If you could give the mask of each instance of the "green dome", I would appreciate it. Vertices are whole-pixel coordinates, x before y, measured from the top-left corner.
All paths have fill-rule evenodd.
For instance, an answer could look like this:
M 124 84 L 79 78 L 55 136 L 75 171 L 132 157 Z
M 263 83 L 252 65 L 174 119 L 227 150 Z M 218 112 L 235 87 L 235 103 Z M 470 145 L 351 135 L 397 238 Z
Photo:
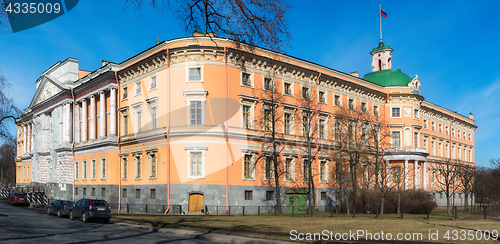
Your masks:
M 406 86 L 413 80 L 408 75 L 404 73 L 399 69 L 386 69 L 388 70 L 383 70 L 372 72 L 367 74 L 362 78 L 364 79 L 377 84 L 385 87 L 392 86 Z

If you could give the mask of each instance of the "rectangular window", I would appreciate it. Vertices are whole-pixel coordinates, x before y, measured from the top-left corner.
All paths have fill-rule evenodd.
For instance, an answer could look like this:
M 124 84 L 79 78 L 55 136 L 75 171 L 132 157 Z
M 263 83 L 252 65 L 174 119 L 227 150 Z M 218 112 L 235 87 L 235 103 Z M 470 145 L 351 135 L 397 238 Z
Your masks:
M 244 124 L 244 128 L 249 129 L 251 129 L 250 112 L 250 106 L 243 106 L 243 116 Z
M 123 157 L 121 158 L 122 164 L 122 179 L 125 180 L 128 178 L 128 159 L 127 157 Z
M 285 168 L 284 166 L 285 172 L 285 179 L 287 180 L 291 180 L 292 178 L 292 159 L 290 158 L 286 158 L 285 161 Z
M 128 98 L 128 89 L 127 87 L 123 87 L 122 90 L 122 100 L 124 100 Z
M 418 133 L 414 133 L 414 145 L 412 146 L 417 147 L 418 147 Z
M 194 68 L 189 68 L 189 81 L 201 81 L 201 67 L 192 67 Z
M 435 131 L 435 122 L 431 122 L 431 130 L 434 131 Z
M 101 188 L 101 196 L 103 196 L 104 198 L 105 194 L 105 188 Z
M 90 179 L 95 180 L 96 178 L 96 160 L 94 159 L 91 160 L 92 166 L 91 165 L 92 169 L 92 178 Z
M 394 117 L 400 117 L 400 108 L 392 108 L 392 112 L 391 116 Z
M 435 147 L 435 140 L 432 140 L 431 143 L 431 155 L 432 155 L 436 156 Z
M 141 160 L 142 162 L 142 157 L 140 155 L 136 155 L 135 157 L 134 155 L 135 165 L 135 178 L 136 180 L 141 179 L 142 164 Z
M 129 134 L 128 129 L 128 115 L 123 115 L 123 135 L 127 135 Z
M 457 138 L 461 139 L 459 138 L 461 138 L 461 134 L 460 130 L 457 130 Z
M 96 194 L 95 188 L 92 188 L 91 191 L 91 196 L 95 196 Z
M 327 178 L 326 166 L 326 162 L 325 161 L 321 161 L 320 164 L 320 180 L 321 182 L 325 182 Z
M 393 176 L 392 174 L 393 183 L 398 183 L 400 182 L 401 168 L 399 167 L 393 167 L 392 170 Z
M 309 172 L 309 162 L 308 160 L 304 160 L 303 163 L 303 181 L 305 182 L 309 182 L 309 177 L 310 179 Z
M 418 109 L 414 109 L 414 118 L 417 119 L 419 118 L 418 112 L 420 111 Z
M 336 141 L 340 141 L 341 139 L 341 130 L 340 132 L 341 128 L 340 123 L 339 121 L 336 121 L 334 125 L 334 131 L 335 139 Z
M 468 151 L 468 161 L 471 162 L 472 162 L 472 151 L 470 148 Z
M 377 117 L 379 116 L 379 111 L 378 106 L 373 106 L 373 112 L 374 116 L 378 116 Z
M 84 186 L 83 190 L 83 194 L 85 197 L 86 193 L 86 188 Z
M 75 195 L 78 195 L 79 191 L 78 193 L 78 187 L 76 187 L 75 190 Z
M 455 137 L 455 130 L 456 129 L 452 128 L 452 137 Z
M 449 133 L 449 128 L 447 125 L 445 128 L 445 134 L 448 135 Z
M 271 157 L 266 157 L 265 164 L 265 174 L 266 180 L 272 179 L 273 177 L 272 159 Z
M 154 189 L 150 189 L 150 197 L 151 199 L 155 199 L 156 197 L 156 190 Z
M 139 81 L 135 83 L 136 88 L 135 93 L 135 95 L 138 95 L 142 93 L 141 81 Z
M 442 142 L 439 142 L 438 147 L 438 156 L 441 157 L 442 157 Z
M 428 150 L 427 139 L 424 139 L 423 142 L 423 149 L 424 147 L 427 151 Z
M 247 178 L 252 178 L 253 174 L 252 173 L 252 156 L 250 155 L 245 155 L 244 158 L 244 177 Z
M 150 178 L 156 178 L 157 176 L 157 157 L 156 153 L 150 153 L 149 155 L 150 173 Z
M 87 162 L 88 161 L 84 160 L 82 162 L 82 180 L 86 180 L 87 178 Z
M 310 95 L 309 88 L 307 87 L 302 87 L 302 98 L 306 100 L 309 100 L 310 99 Z
M 462 137 L 465 141 L 466 137 L 466 132 L 463 132 L 463 135 Z
M 202 123 L 202 118 L 201 105 L 201 101 L 193 101 L 195 102 L 191 102 L 190 109 L 190 113 L 191 125 L 201 125 Z
M 334 98 L 334 105 L 336 106 L 340 106 L 341 104 L 341 99 L 340 95 L 335 95 Z
M 470 142 L 471 140 L 471 134 L 469 132 L 468 139 Z
M 400 147 L 400 132 L 398 131 L 395 131 L 391 132 L 391 147 Z
M 326 103 L 326 96 L 324 91 L 319 91 L 319 102 L 322 103 Z
M 352 110 L 355 110 L 355 104 L 354 99 L 349 99 L 348 102 L 348 108 Z
M 432 170 L 432 181 L 431 179 L 432 183 L 432 187 L 436 187 L 437 175 L 436 170 Z
M 292 134 L 291 126 L 292 120 L 291 122 L 291 117 L 292 117 L 290 113 L 284 113 L 284 133 L 287 134 Z
M 326 123 L 324 119 L 320 119 L 319 122 L 319 129 L 318 134 L 319 132 L 319 138 L 322 139 L 326 139 L 326 131 L 325 126 L 326 128 Z
M 303 136 L 307 136 L 310 133 L 309 128 L 309 120 L 307 116 L 303 116 L 302 123 L 302 134 Z
M 293 96 L 292 89 L 292 84 L 287 82 L 286 82 L 284 84 L 284 94 L 288 95 Z
M 122 197 L 127 197 L 127 189 L 122 189 Z
M 152 107 L 150 108 L 151 116 L 151 129 L 156 129 L 157 127 L 157 107 Z
M 202 153 L 200 152 L 191 152 L 191 159 L 190 166 L 191 176 L 202 176 Z
M 266 191 L 266 200 L 273 200 L 274 198 L 274 191 Z
M 106 160 L 105 158 L 101 158 L 101 179 L 106 179 Z
M 136 198 L 141 198 L 141 193 L 140 195 L 141 191 L 140 189 L 136 189 Z
M 361 112 L 366 113 L 368 112 L 367 105 L 365 102 L 361 102 Z
M 325 192 L 321 192 L 321 200 L 327 200 L 327 193 Z
M 142 111 L 138 111 L 136 112 L 137 122 L 137 132 L 141 132 L 142 130 Z
M 264 78 L 264 90 L 270 91 L 274 90 L 271 88 L 273 87 L 272 82 L 273 81 L 269 78 Z
M 264 130 L 267 131 L 271 131 L 272 129 L 272 114 L 270 109 L 264 109 Z
M 251 75 L 248 73 L 242 73 L 242 84 L 246 86 L 252 86 L 251 81 Z
M 425 118 L 423 121 L 423 128 L 426 129 L 428 128 L 427 121 Z
M 442 133 L 442 124 L 438 124 L 438 132 L 441 133 Z
M 150 79 L 150 90 L 156 89 L 157 87 L 157 76 L 155 75 L 153 76 L 151 76 Z
M 245 200 L 252 200 L 253 198 L 253 191 L 249 190 L 245 190 Z
M 79 176 L 79 164 L 77 160 L 75 163 L 75 180 L 78 180 Z

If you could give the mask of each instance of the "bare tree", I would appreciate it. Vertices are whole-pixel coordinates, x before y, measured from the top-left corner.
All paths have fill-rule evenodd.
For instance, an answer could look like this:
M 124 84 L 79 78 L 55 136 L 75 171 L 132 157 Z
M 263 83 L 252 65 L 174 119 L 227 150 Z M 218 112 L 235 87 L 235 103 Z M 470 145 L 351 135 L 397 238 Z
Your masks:
M 0 169 L 3 174 L 3 178 L 1 183 L 16 183 L 16 166 L 15 162 L 16 154 L 16 141 L 15 137 L 8 137 L 5 141 L 0 147 Z
M 0 139 L 6 139 L 10 137 L 10 135 L 8 123 L 12 123 L 16 121 L 16 117 L 19 115 L 19 111 L 15 105 L 13 100 L 7 96 L 7 92 L 10 88 L 10 84 L 0 72 Z
M 456 167 L 456 163 L 450 160 L 446 160 L 448 161 L 443 161 L 437 164 L 436 166 L 438 174 L 437 177 L 438 187 L 440 192 L 445 194 L 447 202 L 447 216 L 451 216 L 451 207 L 450 209 L 452 193 L 458 189 L 458 185 L 456 183 L 456 175 L 455 171 Z
M 149 6 L 163 12 L 166 9 L 172 11 L 180 22 L 187 35 L 196 31 L 201 31 L 205 33 L 213 33 L 218 36 L 230 38 L 236 44 L 245 43 L 266 48 L 279 52 L 283 52 L 289 45 L 291 39 L 291 35 L 288 31 L 288 23 L 285 17 L 286 11 L 290 8 L 284 0 L 253 0 L 251 1 L 245 0 L 151 0 L 147 1 L 139 0 L 123 0 L 126 8 L 131 7 L 140 10 L 146 6 Z
M 464 194 L 465 201 L 464 206 L 464 213 L 468 211 L 468 207 L 469 196 L 473 189 L 473 185 L 475 180 L 476 172 L 476 167 L 473 165 L 465 164 L 461 164 L 456 166 L 455 170 L 456 178 L 457 176 L 458 187 L 462 189 Z

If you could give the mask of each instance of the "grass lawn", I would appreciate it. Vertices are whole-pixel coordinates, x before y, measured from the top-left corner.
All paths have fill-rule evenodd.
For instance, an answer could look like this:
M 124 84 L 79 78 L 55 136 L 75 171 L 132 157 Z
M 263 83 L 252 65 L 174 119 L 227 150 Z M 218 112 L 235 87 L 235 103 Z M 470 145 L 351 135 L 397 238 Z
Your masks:
M 500 231 L 500 221 L 495 219 L 479 220 L 464 220 L 471 214 L 464 215 L 462 211 L 458 210 L 460 219 L 456 221 L 446 215 L 446 209 L 437 209 L 432 211 L 429 221 L 425 215 L 415 215 L 405 214 L 402 220 L 395 214 L 386 214 L 376 219 L 374 214 L 356 214 L 355 219 L 350 215 L 342 214 L 331 217 L 329 212 L 316 212 L 313 218 L 303 215 L 296 215 L 292 217 L 288 215 L 277 216 L 269 215 L 234 216 L 212 215 L 207 216 L 171 215 L 114 215 L 112 220 L 122 222 L 158 227 L 187 229 L 208 232 L 288 241 L 295 237 L 289 233 L 295 229 L 294 235 L 298 237 L 298 233 L 321 233 L 325 230 L 335 238 L 335 233 L 356 233 L 360 231 L 371 233 L 374 239 L 383 232 L 384 238 L 390 237 L 387 233 L 391 233 L 393 240 L 397 238 L 398 232 L 403 234 L 410 233 L 420 240 L 429 241 L 429 234 L 437 232 L 438 242 L 445 242 L 449 243 L 464 242 L 459 239 L 464 237 L 469 238 L 468 242 L 479 243 L 484 242 L 484 233 L 478 232 L 477 237 L 482 236 L 483 241 L 476 239 L 476 230 Z M 364 234 L 357 240 L 366 240 Z M 448 231 L 449 239 L 444 237 Z M 491 243 L 493 237 L 489 237 Z

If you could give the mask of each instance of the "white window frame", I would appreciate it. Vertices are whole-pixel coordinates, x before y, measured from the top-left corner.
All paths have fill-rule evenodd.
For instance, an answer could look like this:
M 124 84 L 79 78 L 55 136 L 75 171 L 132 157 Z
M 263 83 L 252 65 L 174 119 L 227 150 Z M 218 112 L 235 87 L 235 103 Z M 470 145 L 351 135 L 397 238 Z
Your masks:
M 121 173 L 120 173 L 121 175 L 120 176 L 122 180 L 126 180 L 128 179 L 129 171 L 128 169 L 129 165 L 128 157 L 128 153 L 124 154 L 126 155 L 120 155 Z M 125 172 L 127 173 L 125 176 Z M 126 166 L 125 164 L 126 161 Z
M 246 128 L 245 123 L 243 110 L 243 106 L 249 106 L 250 108 L 250 116 L 249 120 L 250 122 L 250 128 L 248 129 L 254 129 L 255 124 L 254 121 L 255 121 L 254 116 L 257 100 L 253 101 L 242 101 L 244 100 L 240 101 L 241 119 L 241 128 L 247 129 Z
M 317 93 L 318 103 L 324 104 L 328 104 L 328 94 L 327 90 L 321 89 L 317 89 Z M 324 101 L 321 101 L 320 98 L 320 92 L 323 92 L 324 94 Z
M 158 76 L 159 75 L 156 74 L 152 75 L 148 77 L 149 91 L 156 90 L 158 86 Z M 152 87 L 153 83 L 153 78 L 155 81 L 154 85 L 156 86 Z
M 158 109 L 159 111 L 158 104 L 158 96 L 154 96 L 156 97 L 152 97 L 146 100 L 146 102 L 148 106 L 148 110 L 150 119 L 149 128 L 150 130 L 159 128 L 158 123 Z M 153 117 L 153 110 L 156 110 L 156 117 Z M 156 125 L 156 128 L 153 126 Z
M 242 150 L 242 179 L 248 181 L 254 181 L 255 179 L 255 162 L 256 156 L 255 156 L 257 152 L 250 150 Z M 245 177 L 245 156 L 249 156 L 251 157 L 250 164 L 250 177 Z
M 189 179 L 204 179 L 205 177 L 206 156 L 206 152 L 208 149 L 205 145 L 199 144 L 195 144 L 193 145 L 188 145 L 183 148 L 186 150 L 187 156 L 187 162 L 186 166 L 187 170 L 187 175 Z M 200 151 L 202 158 L 202 170 L 201 175 L 192 175 L 191 172 L 191 153 L 199 153 Z
M 142 105 L 142 101 L 135 103 L 132 106 L 134 110 L 134 121 L 133 125 L 134 129 L 134 133 L 138 133 L 142 131 L 143 112 Z M 139 122 L 139 120 L 139 113 L 141 113 L 141 117 Z M 130 122 L 130 116 L 128 119 L 129 119 Z M 130 135 L 130 132 L 129 133 Z
M 244 71 L 240 70 L 240 85 L 243 87 L 247 87 L 254 88 L 254 72 Z M 250 78 L 250 85 L 248 85 L 243 83 L 243 73 L 249 74 L 250 75 L 249 80 Z
M 185 66 L 185 82 L 188 83 L 203 83 L 204 81 L 204 65 L 202 64 L 191 64 Z M 190 69 L 192 69 L 193 68 L 199 68 L 200 70 L 200 80 L 190 80 Z
M 291 170 L 290 175 L 291 173 L 291 178 L 286 178 L 286 175 L 285 170 L 283 171 L 284 179 L 285 182 L 294 182 L 295 180 L 295 163 L 297 156 L 289 155 L 291 156 L 285 156 L 284 159 L 283 164 L 285 168 L 286 159 L 291 159 Z
M 414 115 L 414 119 L 417 119 L 418 121 L 419 117 L 419 109 L 415 109 L 414 107 L 413 111 Z
M 391 106 L 390 109 L 390 118 L 402 118 L 402 107 L 400 106 Z M 393 109 L 397 109 L 395 108 L 399 109 L 399 116 L 393 116 Z
M 138 80 L 140 81 L 135 81 L 134 84 L 134 96 L 142 95 L 143 94 L 142 89 L 143 91 L 142 86 L 142 80 Z M 139 93 L 138 91 L 138 86 L 140 89 Z
M 300 98 L 304 100 L 306 100 L 306 98 L 304 96 L 303 92 L 303 88 L 307 88 L 308 90 L 308 98 L 311 99 L 312 99 L 312 95 L 311 90 L 312 92 L 312 87 L 301 84 L 300 91 Z
M 143 161 L 142 155 L 142 151 L 137 151 L 139 152 L 133 152 L 134 168 L 134 180 L 141 180 L 142 178 L 143 170 L 143 165 L 142 161 Z M 136 160 L 137 156 L 140 159 Z
M 191 115 L 190 110 L 191 102 L 201 102 L 201 125 L 205 125 L 205 116 L 206 112 L 205 109 L 207 101 L 206 94 L 207 96 L 207 91 L 202 89 L 193 89 L 189 90 L 184 90 L 183 93 L 185 98 L 186 110 L 186 119 L 187 119 L 186 123 L 187 125 L 191 125 Z
M 320 140 L 328 140 L 328 128 L 329 118 L 325 116 L 322 116 L 318 115 L 317 117 L 318 129 L 317 127 L 318 138 L 320 138 Z M 321 121 L 323 120 L 324 131 L 323 132 L 323 139 L 321 139 L 320 133 L 320 129 Z
M 319 182 L 324 184 L 328 184 L 329 174 L 329 160 L 325 159 L 316 160 L 318 161 L 318 174 Z M 321 162 L 325 162 L 325 180 L 321 180 Z
M 294 82 L 292 81 L 283 81 L 282 84 L 283 84 L 282 87 L 282 91 L 283 95 L 290 96 L 290 97 L 294 97 Z M 285 83 L 290 84 L 290 86 L 291 94 L 289 94 L 285 93 Z
M 360 100 L 360 112 L 363 113 L 368 114 L 369 112 L 369 103 L 366 101 Z M 363 103 L 365 105 L 364 108 L 365 106 L 365 111 L 363 111 Z
M 97 169 L 96 160 L 97 159 L 93 158 L 91 160 L 91 180 L 96 180 L 97 176 Z M 94 173 L 95 171 L 95 175 Z
M 347 109 L 350 110 L 356 111 L 357 107 L 356 106 L 356 98 L 347 96 Z M 351 108 L 349 107 L 349 103 L 352 98 L 353 103 L 353 107 Z
M 107 161 L 106 157 L 101 157 L 100 160 L 100 178 L 101 180 L 105 180 L 106 179 L 107 169 Z M 104 168 L 104 172 L 103 170 Z
M 372 111 L 374 116 L 379 117 L 380 117 L 380 105 L 376 104 L 372 104 Z
M 398 148 L 403 146 L 404 144 L 403 136 L 404 132 L 403 129 L 392 129 L 394 130 L 390 130 L 389 133 L 390 147 L 393 148 Z M 399 143 L 400 145 L 393 147 L 392 140 L 392 132 L 397 132 L 401 133 L 399 135 Z
M 343 103 L 342 102 L 342 94 L 337 94 L 333 93 L 333 106 L 341 107 Z M 335 101 L 335 96 L 339 96 L 339 104 L 336 104 Z
M 87 173 L 88 175 L 87 167 L 88 169 L 87 164 L 87 160 L 82 160 L 82 180 L 87 180 Z
M 146 151 L 148 158 L 149 180 L 150 179 L 157 179 L 158 175 L 158 149 L 154 148 L 152 148 L 147 150 Z M 153 176 L 153 163 L 155 166 L 155 173 Z M 154 156 L 155 162 L 153 162 L 153 154 Z
M 271 90 L 277 88 L 275 87 L 276 83 L 275 79 L 272 78 L 268 76 L 262 75 L 262 90 L 271 92 L 274 90 Z M 272 89 L 266 89 L 265 86 L 265 81 L 266 79 L 270 79 L 271 83 L 270 82 L 271 87 L 270 88 Z
M 274 163 L 272 159 L 272 154 L 271 154 L 264 156 L 264 162 L 263 166 L 264 166 L 263 170 L 264 174 L 264 180 L 267 181 L 273 181 L 275 180 L 274 167 Z M 271 177 L 270 178 L 266 177 L 266 164 L 267 158 L 269 158 L 271 159 L 270 164 L 271 164 L 270 167 L 271 171 L 270 173 Z
M 129 92 L 128 85 L 123 85 L 125 86 L 120 89 L 121 91 L 121 101 L 128 100 L 129 94 Z M 124 96 L 125 92 L 124 93 L 125 89 L 127 91 L 127 95 L 126 97 Z
M 75 170 L 74 175 L 75 176 L 74 178 L 75 180 L 79 180 L 79 161 L 75 161 L 74 164 L 75 162 L 75 168 L 74 166 Z

